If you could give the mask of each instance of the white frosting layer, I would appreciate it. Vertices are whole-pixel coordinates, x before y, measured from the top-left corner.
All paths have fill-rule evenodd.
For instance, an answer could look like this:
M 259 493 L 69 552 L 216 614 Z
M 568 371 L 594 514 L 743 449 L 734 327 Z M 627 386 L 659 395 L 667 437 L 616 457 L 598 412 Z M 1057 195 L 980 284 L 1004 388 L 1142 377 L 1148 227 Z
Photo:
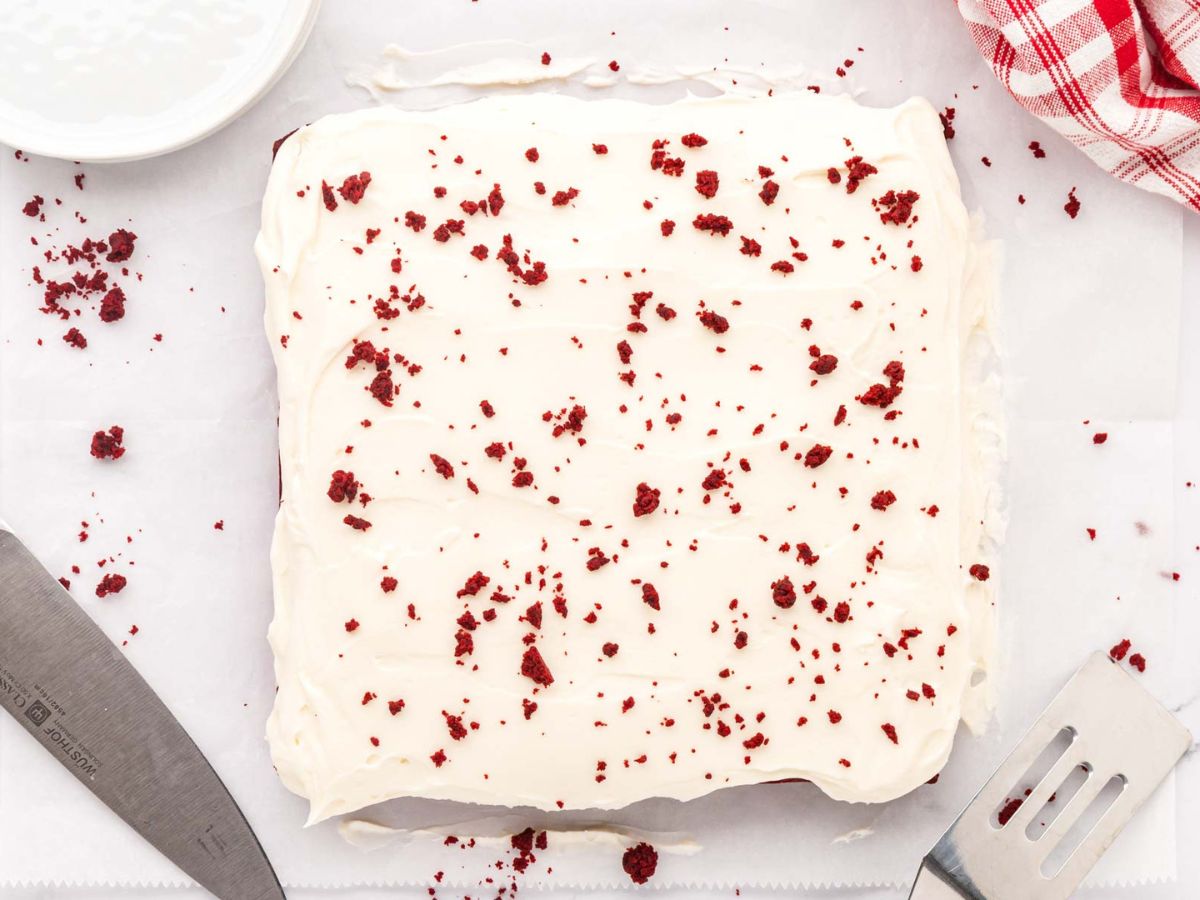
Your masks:
M 942 769 L 985 654 L 991 596 L 967 571 L 977 561 L 985 499 L 962 379 L 967 338 L 985 314 L 984 278 L 936 113 L 923 100 L 881 110 L 811 95 L 685 101 L 667 107 L 539 95 L 498 98 L 422 114 L 383 108 L 324 118 L 284 142 L 270 176 L 257 248 L 267 287 L 266 323 L 278 367 L 282 496 L 274 543 L 277 698 L 267 733 L 284 784 L 311 801 L 311 822 L 400 795 L 555 808 L 615 808 L 652 795 L 689 799 L 723 786 L 804 777 L 835 798 L 882 802 L 914 789 Z M 398 390 L 387 407 L 369 391 L 376 365 L 344 365 L 356 341 L 371 341 Z M 904 364 L 902 391 L 886 409 L 859 402 L 893 360 Z M 920 194 L 907 223 L 886 225 L 871 201 L 891 190 Z M 364 171 L 372 176 L 361 200 L 326 209 L 321 189 Z M 544 260 L 549 279 L 529 286 L 495 256 L 509 234 L 523 273 Z M 425 304 L 381 320 L 373 306 L 392 289 Z M 335 469 L 362 483 L 355 501 L 336 503 L 326 494 Z M 464 214 L 459 202 L 484 200 L 497 184 L 505 201 L 497 213 Z M 685 165 L 678 178 L 651 167 L 652 140 Z M 847 160 L 858 155 L 878 169 L 849 194 Z M 521 670 L 533 645 L 554 678 L 541 686 Z M 727 237 L 692 227 L 699 213 L 732 219 Z M 633 515 L 639 483 L 660 490 L 653 513 Z M 773 603 L 772 585 L 787 575 L 798 597 L 789 609 Z M 580 432 L 554 430 L 574 404 L 587 409 Z M 838 359 L 834 372 L 814 374 L 809 346 Z M 698 171 L 716 171 L 720 185 L 711 199 L 696 190 Z M 721 334 L 701 324 L 701 304 L 729 321 Z M 759 165 L 770 167 L 779 195 L 767 206 Z M 434 236 L 446 220 L 463 220 L 465 235 Z M 821 466 L 803 462 L 815 444 L 832 448 Z M 661 609 L 643 603 L 642 581 L 654 584 Z M 490 580 L 478 593 L 461 593 L 476 571 Z M 897 499 L 884 510 L 873 508 L 872 497 L 889 490 Z M 421 232 L 405 225 L 408 210 L 428 217 Z M 761 256 L 741 254 L 742 235 L 761 244 Z M 431 453 L 451 463 L 452 478 L 438 474 Z M 719 468 L 727 483 L 709 490 L 702 483 Z M 802 542 L 820 559 L 808 565 L 797 556 Z M 461 716 L 466 735 L 455 738 L 448 717 Z M 634 292 L 654 292 L 636 317 Z M 365 531 L 344 524 L 347 515 L 372 523 Z M 684 146 L 687 133 L 703 134 L 705 146 Z M 594 547 L 611 561 L 589 570 Z M 541 628 L 528 620 L 541 602 Z M 559 206 L 555 193 L 579 190 Z

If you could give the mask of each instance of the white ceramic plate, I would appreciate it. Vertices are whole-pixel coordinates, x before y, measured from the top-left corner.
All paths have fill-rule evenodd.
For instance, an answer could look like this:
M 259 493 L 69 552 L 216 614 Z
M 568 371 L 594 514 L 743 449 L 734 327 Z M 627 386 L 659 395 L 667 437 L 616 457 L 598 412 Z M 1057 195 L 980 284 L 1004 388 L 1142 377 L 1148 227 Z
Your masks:
M 288 67 L 305 42 L 316 15 L 320 0 L 0 0 L 0 142 L 33 154 L 83 161 L 118 161 L 154 156 L 190 144 L 221 128 L 259 99 Z

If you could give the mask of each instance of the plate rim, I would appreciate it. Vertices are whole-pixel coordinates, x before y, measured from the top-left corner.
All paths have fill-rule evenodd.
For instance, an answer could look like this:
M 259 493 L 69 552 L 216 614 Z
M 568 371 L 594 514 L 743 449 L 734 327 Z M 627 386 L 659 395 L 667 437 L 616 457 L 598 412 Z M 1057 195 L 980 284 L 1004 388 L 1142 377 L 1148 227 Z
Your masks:
M 277 82 L 290 67 L 306 43 L 314 27 L 322 0 L 288 0 L 294 11 L 294 24 L 290 34 L 279 43 L 279 49 L 254 70 L 228 101 L 206 107 L 213 115 L 195 118 L 193 127 L 166 131 L 152 128 L 132 137 L 121 133 L 112 139 L 95 142 L 85 148 L 65 146 L 44 130 L 23 130 L 19 120 L 0 117 L 0 143 L 28 155 L 91 163 L 111 163 L 128 162 L 160 156 L 194 144 L 222 129 L 259 101 Z

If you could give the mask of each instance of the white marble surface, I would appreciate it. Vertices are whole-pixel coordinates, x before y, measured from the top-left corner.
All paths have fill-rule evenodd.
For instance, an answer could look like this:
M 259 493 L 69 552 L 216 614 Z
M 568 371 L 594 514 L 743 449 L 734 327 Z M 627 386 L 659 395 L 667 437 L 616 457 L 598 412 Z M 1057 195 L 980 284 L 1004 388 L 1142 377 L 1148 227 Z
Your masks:
M 416 46 L 434 47 L 457 40 L 456 22 L 478 14 L 488 0 L 474 6 L 464 0 L 444 0 L 435 13 L 406 5 L 383 15 L 355 18 L 360 11 L 347 4 L 327 4 L 309 46 L 291 73 L 243 120 L 224 133 L 176 158 L 180 164 L 220 177 L 223 155 L 261 144 L 324 109 L 349 108 L 368 102 L 364 94 L 339 89 L 349 69 L 375 55 L 384 43 L 418 35 Z M 1161 460 L 1163 466 L 1174 466 L 1177 482 L 1200 479 L 1200 360 L 1185 351 L 1200 340 L 1200 219 L 1192 215 L 1183 222 L 1185 265 L 1180 391 L 1176 418 L 1175 460 Z M 1175 884 L 1087 891 L 1085 897 L 1175 900 L 1200 896 L 1200 859 L 1188 850 L 1200 840 L 1200 767 L 1193 752 L 1181 765 L 1178 783 L 1179 877 Z M 895 16 L 894 28 L 900 40 L 923 43 L 929 52 L 962 58 L 964 67 L 976 62 L 967 37 L 945 4 L 924 0 L 902 13 L 881 4 L 869 4 L 873 13 Z M 602 58 L 621 57 L 626 66 L 635 63 L 622 34 L 610 37 L 605 5 L 598 3 L 579 11 L 576 22 L 560 16 L 528 36 L 531 42 L 557 53 L 580 45 L 580 35 L 590 34 Z M 1181 552 L 1177 567 L 1182 576 L 1179 603 L 1195 602 L 1200 569 L 1193 546 L 1200 542 L 1200 490 L 1180 493 L 1176 531 Z M 191 900 L 202 892 L 187 889 L 37 888 L 0 887 L 4 899 L 77 897 L 81 900 Z M 877 900 L 904 896 L 899 890 L 846 890 L 817 892 L 741 891 L 741 897 L 812 896 Z M 107 182 L 107 191 L 136 190 L 140 171 L 164 178 L 171 170 L 169 161 L 160 161 L 141 169 L 133 166 L 113 170 L 113 178 L 96 177 L 97 185 Z M 812 63 L 825 83 L 844 54 L 855 55 L 853 24 L 837 28 L 836 47 Z M 37 164 L 12 169 L 0 194 L 7 198 L 31 193 L 48 171 Z M 659 7 L 679 19 L 678 43 L 705 43 L 698 28 L 692 38 L 685 24 L 698 6 L 670 2 Z M 1086 160 L 1039 130 L 1035 132 L 1057 157 L 1080 169 L 1080 183 L 1093 176 Z M 260 303 L 258 283 L 231 283 L 220 279 L 206 283 L 230 292 L 230 302 Z M 253 220 L 253 205 L 262 186 L 239 181 L 221 187 L 245 195 L 247 204 L 236 213 L 237 228 Z M 890 79 L 888 88 L 877 90 L 881 75 L 877 67 L 856 83 L 867 88 L 871 102 L 889 102 L 903 77 Z M 288 896 L 310 900 L 338 897 L 353 900 L 381 895 L 378 889 L 330 891 L 292 890 Z M 1200 706 L 1190 700 L 1195 692 L 1180 689 L 1181 715 L 1194 733 L 1200 733 Z M 546 898 L 617 896 L 609 891 L 549 892 L 523 888 L 523 896 Z M 733 891 L 702 892 L 690 890 L 658 891 L 664 897 L 732 897 Z M 532 24 L 535 3 L 511 3 L 515 15 Z M 424 889 L 388 889 L 387 895 L 401 898 L 429 896 Z M 969 144 L 961 141 L 953 148 L 965 173 Z M 1185 632 L 1178 639 L 1184 658 L 1194 655 Z M 733 46 L 729 55 L 736 59 L 754 59 L 743 47 Z M 964 179 L 970 201 L 978 165 Z M 788 16 L 788 6 L 768 1 L 761 5 Z M 0 228 L 14 212 L 8 202 L 0 212 Z M 1153 208 L 1162 216 L 1177 214 L 1166 202 Z M 869 46 L 858 71 L 867 67 L 876 48 Z M 5 849 L 0 846 L 0 883 L 4 876 Z M 618 20 L 635 28 L 626 8 Z M 715 30 L 722 26 L 709 17 L 703 23 Z M 361 59 L 348 52 L 350 46 L 361 47 Z M 455 897 L 457 892 L 440 890 L 439 897 Z M 974 78 L 991 77 L 979 66 Z M 934 102 L 951 102 L 949 92 Z M 967 90 L 967 83 L 956 82 L 953 88 Z M 576 30 L 568 41 L 560 35 Z

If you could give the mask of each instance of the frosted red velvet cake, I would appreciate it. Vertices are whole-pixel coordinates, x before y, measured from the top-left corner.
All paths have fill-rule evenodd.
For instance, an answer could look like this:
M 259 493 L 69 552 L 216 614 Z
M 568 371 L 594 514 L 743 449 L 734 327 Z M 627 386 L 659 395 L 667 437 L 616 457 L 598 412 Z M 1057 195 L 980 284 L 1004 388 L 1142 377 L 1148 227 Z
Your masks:
M 990 600 L 979 555 L 983 501 L 963 354 L 984 310 L 976 250 L 936 113 L 922 100 L 883 110 L 812 96 L 693 101 L 661 106 L 540 95 L 494 99 L 428 113 L 378 109 L 321 119 L 283 142 L 271 173 L 257 248 L 267 287 L 267 326 L 278 370 L 283 495 L 274 541 L 277 698 L 267 733 L 283 782 L 310 800 L 313 821 L 399 795 L 554 808 L 617 807 L 650 796 L 689 798 L 729 785 L 804 777 L 837 799 L 887 801 L 925 782 L 945 764 L 960 719 L 980 705 L 971 677 L 984 663 Z

